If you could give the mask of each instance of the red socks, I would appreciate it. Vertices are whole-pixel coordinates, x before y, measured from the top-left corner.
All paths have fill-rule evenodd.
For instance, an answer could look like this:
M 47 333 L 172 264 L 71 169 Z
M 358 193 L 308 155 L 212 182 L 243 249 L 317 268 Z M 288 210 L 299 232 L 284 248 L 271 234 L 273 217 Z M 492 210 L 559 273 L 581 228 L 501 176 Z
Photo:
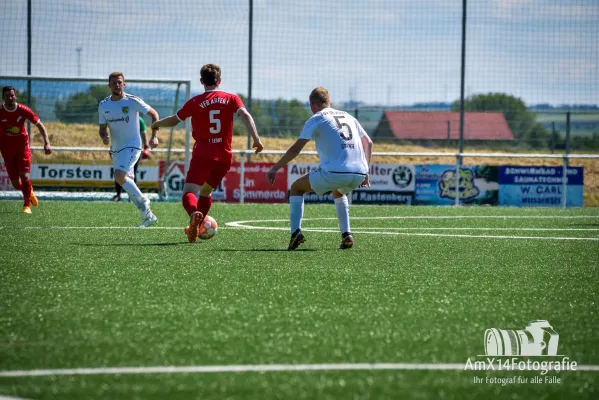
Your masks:
M 204 217 L 208 214 L 212 204 L 212 196 L 199 196 L 199 200 L 193 193 L 184 193 L 182 200 L 183 206 L 188 214 L 189 215 L 196 211 L 200 211 Z
M 22 180 L 21 186 L 21 190 L 24 198 L 24 206 L 27 206 L 26 207 L 30 206 L 30 198 L 32 189 L 32 185 L 30 180 Z
M 200 195 L 198 202 L 197 210 L 203 213 L 204 218 L 208 213 L 211 207 L 212 203 L 212 196 L 204 196 Z
M 187 192 L 189 193 L 184 193 L 182 200 L 183 206 L 188 214 L 189 215 L 190 215 L 198 209 L 197 205 L 197 199 L 195 193 L 191 193 Z

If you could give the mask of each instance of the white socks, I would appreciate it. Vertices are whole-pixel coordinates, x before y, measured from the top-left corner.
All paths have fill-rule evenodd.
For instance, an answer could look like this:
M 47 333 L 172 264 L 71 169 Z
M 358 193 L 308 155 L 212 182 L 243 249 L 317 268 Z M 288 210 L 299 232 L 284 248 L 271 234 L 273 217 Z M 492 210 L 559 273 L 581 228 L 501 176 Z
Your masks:
M 297 229 L 301 229 L 301 222 L 303 217 L 304 207 L 304 196 L 289 196 L 290 212 L 290 226 L 292 235 Z M 339 226 L 341 233 L 350 232 L 349 209 L 348 198 L 344 195 L 343 197 L 334 199 Z
M 301 196 L 289 196 L 290 212 L 290 221 L 291 233 L 293 234 L 297 229 L 301 229 L 301 222 L 303 217 L 304 207 L 304 199 L 303 195 Z
M 128 175 L 125 179 L 125 184 L 121 185 L 128 194 L 131 201 L 139 210 L 144 211 L 148 207 L 149 203 L 145 197 L 137 186 L 133 179 L 132 180 Z
M 349 210 L 348 198 L 345 195 L 342 197 L 334 199 L 339 226 L 341 233 L 342 234 L 350 231 Z

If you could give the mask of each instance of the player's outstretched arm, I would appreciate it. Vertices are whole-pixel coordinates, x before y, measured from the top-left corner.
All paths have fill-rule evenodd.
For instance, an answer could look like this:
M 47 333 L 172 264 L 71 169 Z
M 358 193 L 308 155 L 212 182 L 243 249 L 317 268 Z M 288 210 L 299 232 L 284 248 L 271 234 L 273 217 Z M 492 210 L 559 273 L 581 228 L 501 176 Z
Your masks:
M 362 146 L 364 150 L 366 160 L 368 164 L 368 166 L 370 166 L 371 160 L 373 143 L 369 136 L 366 133 L 365 135 L 361 137 Z
M 248 132 L 252 135 L 253 141 L 252 148 L 256 149 L 255 153 L 257 154 L 262 151 L 264 147 L 259 136 L 257 132 L 257 127 L 256 129 L 255 123 L 250 113 L 244 108 L 240 108 L 238 111 L 238 115 L 243 122 Z
M 100 124 L 99 127 L 99 135 L 105 145 L 109 145 L 110 143 L 110 138 L 108 134 L 107 128 L 107 124 Z
M 44 143 L 44 151 L 46 155 L 48 155 L 52 153 L 52 149 L 47 132 L 47 131 L 45 127 L 41 121 L 39 121 L 36 125 L 39 132 L 43 139 Z
M 149 114 L 152 119 L 152 134 L 151 138 L 149 142 L 149 147 L 151 148 L 155 148 L 158 144 L 159 143 L 158 139 L 157 134 L 159 127 L 154 128 L 154 123 L 158 122 L 159 120 L 159 115 L 157 111 L 152 108 L 151 107 L 147 114 L 148 116 Z
M 301 151 L 309 141 L 308 139 L 298 139 L 287 151 L 275 165 L 267 172 L 266 177 L 268 182 L 272 185 L 275 180 L 277 171 L 295 158 Z
M 152 130 L 157 129 L 161 127 L 173 127 L 177 125 L 177 124 L 181 122 L 177 116 L 178 115 L 171 115 L 169 116 L 164 118 L 153 122 L 151 126 Z

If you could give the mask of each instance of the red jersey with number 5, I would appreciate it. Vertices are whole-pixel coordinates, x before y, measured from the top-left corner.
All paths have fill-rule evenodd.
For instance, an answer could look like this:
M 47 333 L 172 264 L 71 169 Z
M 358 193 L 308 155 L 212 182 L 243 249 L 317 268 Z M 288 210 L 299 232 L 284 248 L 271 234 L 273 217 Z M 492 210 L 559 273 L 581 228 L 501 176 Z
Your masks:
M 244 108 L 243 102 L 237 95 L 219 90 L 209 90 L 188 100 L 180 110 L 176 114 L 181 121 L 191 117 L 192 131 L 192 135 L 200 147 L 203 154 L 207 152 L 216 156 L 224 151 L 230 155 L 232 148 L 233 124 L 234 116 L 240 108 Z

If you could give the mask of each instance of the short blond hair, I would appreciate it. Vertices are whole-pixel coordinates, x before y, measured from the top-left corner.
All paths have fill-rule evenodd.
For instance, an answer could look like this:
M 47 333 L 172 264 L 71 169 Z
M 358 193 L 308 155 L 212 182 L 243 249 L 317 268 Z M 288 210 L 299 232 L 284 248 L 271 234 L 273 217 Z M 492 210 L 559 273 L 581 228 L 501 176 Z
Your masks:
M 109 82 L 112 78 L 121 77 L 125 80 L 124 76 L 122 72 L 112 72 L 109 76 L 108 78 Z
M 318 87 L 313 89 L 309 97 L 309 101 L 320 106 L 330 106 L 331 103 L 329 91 L 324 87 Z

